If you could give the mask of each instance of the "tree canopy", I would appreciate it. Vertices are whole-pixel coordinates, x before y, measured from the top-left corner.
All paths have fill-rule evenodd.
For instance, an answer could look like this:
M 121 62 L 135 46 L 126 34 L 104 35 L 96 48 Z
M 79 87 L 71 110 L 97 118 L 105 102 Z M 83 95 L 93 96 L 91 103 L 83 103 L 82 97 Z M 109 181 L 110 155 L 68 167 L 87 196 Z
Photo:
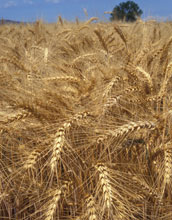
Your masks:
M 114 8 L 111 14 L 110 20 L 112 21 L 115 20 L 120 20 L 128 22 L 132 22 L 136 21 L 137 17 L 140 17 L 141 16 L 143 12 L 135 2 L 131 1 L 126 1 L 128 2 L 123 2 L 118 5 L 115 7 Z

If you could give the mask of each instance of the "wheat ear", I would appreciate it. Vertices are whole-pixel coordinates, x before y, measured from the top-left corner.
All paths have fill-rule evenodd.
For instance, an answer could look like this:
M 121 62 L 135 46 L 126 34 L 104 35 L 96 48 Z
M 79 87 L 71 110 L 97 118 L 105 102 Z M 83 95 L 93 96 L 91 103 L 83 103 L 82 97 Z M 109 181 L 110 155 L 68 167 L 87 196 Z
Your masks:
M 57 209 L 58 203 L 61 198 L 62 192 L 63 194 L 66 190 L 66 185 L 64 185 L 61 189 L 57 189 L 53 190 L 49 193 L 48 197 L 52 197 L 52 199 L 48 201 L 45 205 L 46 210 L 45 219 L 46 220 L 53 220 L 54 218 L 53 216 L 55 212 Z
M 40 155 L 40 152 L 37 150 L 35 150 L 30 154 L 29 155 L 23 167 L 25 168 L 23 169 L 27 169 L 34 168 L 35 163 L 36 165 L 37 159 Z
M 104 206 L 103 208 L 107 208 L 109 210 L 112 208 L 112 204 L 113 200 L 112 201 L 113 196 L 112 189 L 110 183 L 108 172 L 108 170 L 106 166 L 104 164 L 100 163 L 95 166 L 95 167 L 99 174 L 99 177 L 100 185 L 102 189 L 103 194 Z
M 170 79 L 172 74 L 171 73 L 172 66 L 172 62 L 170 62 L 167 67 L 165 74 L 165 77 L 159 92 L 158 97 L 158 98 L 160 102 L 162 98 L 165 94 L 169 80 Z
M 172 177 L 172 146 L 171 142 L 168 142 L 165 147 L 164 157 L 165 169 L 165 184 L 169 184 L 168 185 L 171 183 Z
M 77 16 L 75 20 L 75 21 L 78 26 L 79 24 L 79 20 Z
M 72 65 L 73 65 L 77 62 L 83 59 L 83 60 L 87 58 L 91 60 L 93 56 L 94 57 L 98 54 L 94 53 L 86 53 L 84 54 L 83 54 L 77 57 L 72 61 Z
M 114 85 L 114 84 L 118 83 L 121 78 L 118 76 L 117 76 L 113 78 L 106 87 L 104 92 L 103 93 L 103 98 L 109 97 L 108 96 L 109 94 Z
M 114 105 L 118 104 L 119 101 L 121 97 L 121 95 L 116 96 L 111 98 L 108 98 L 105 104 L 104 103 L 102 110 L 103 108 L 103 114 L 105 114 L 107 112 L 108 108 L 112 107 Z
M 128 134 L 129 132 L 133 132 L 133 131 L 147 128 L 148 129 L 153 129 L 155 128 L 155 124 L 153 122 L 143 121 L 140 121 L 136 122 L 130 122 L 127 124 L 125 124 L 118 129 L 114 132 L 113 136 L 116 137 L 122 136 Z
M 139 184 L 140 186 L 140 192 L 146 192 L 146 195 L 147 193 L 150 197 L 154 197 L 155 199 L 159 199 L 158 193 L 157 193 L 156 189 L 154 189 L 145 182 L 146 181 L 141 180 L 135 176 L 133 176 L 132 179 L 135 184 Z
M 93 21 L 97 21 L 98 19 L 98 17 L 92 17 L 87 21 L 84 23 L 87 25 L 89 24 Z
M 62 152 L 64 146 L 65 140 L 65 131 L 70 128 L 73 123 L 78 121 L 86 117 L 91 113 L 88 112 L 82 112 L 84 113 L 79 113 L 73 116 L 69 121 L 64 123 L 62 127 L 59 128 L 55 135 L 55 137 L 53 147 L 53 151 L 50 163 L 51 169 L 54 172 L 56 166 L 58 161 L 59 161 L 61 152 Z
M 43 78 L 43 80 L 48 81 L 57 81 L 72 82 L 79 83 L 80 80 L 76 77 L 68 76 L 63 77 L 59 77 L 55 76 L 57 77 L 49 77 Z
M 0 58 L 0 62 L 5 62 L 13 64 L 18 67 L 18 68 L 27 72 L 30 72 L 30 70 L 17 58 L 15 56 L 11 57 L 5 57 L 1 56 Z
M 89 220 L 98 220 L 96 212 L 95 201 L 92 195 L 88 195 L 90 196 L 86 199 L 86 204 L 87 208 L 86 211 L 86 215 L 88 219 Z
M 53 148 L 53 151 L 50 163 L 51 169 L 53 173 L 54 171 L 56 166 L 58 161 L 59 161 L 61 152 L 64 145 L 65 137 L 65 127 L 60 127 L 56 133 L 55 136 Z
M 58 20 L 61 25 L 63 26 L 64 24 L 63 20 L 61 16 L 58 16 Z
M 108 48 L 106 43 L 101 34 L 100 30 L 96 29 L 95 31 L 94 29 L 94 32 L 97 36 L 99 40 L 99 41 L 106 52 L 108 53 Z
M 172 38 L 171 36 L 165 45 L 164 44 L 162 51 L 161 52 L 160 63 L 162 66 L 162 64 L 167 57 L 168 55 L 168 50 L 172 42 Z
M 7 118 L 3 123 L 7 124 L 13 122 L 14 121 L 18 121 L 26 118 L 32 115 L 30 112 L 22 111 L 13 116 Z
M 137 65 L 136 70 L 137 70 L 143 74 L 143 75 L 146 79 L 148 83 L 151 90 L 152 92 L 153 88 L 153 84 L 152 79 L 149 73 L 148 73 L 140 67 L 138 66 Z
M 111 130 L 110 134 L 102 137 L 97 140 L 98 143 L 106 140 L 110 137 L 113 137 L 118 138 L 128 134 L 128 133 L 133 132 L 136 130 L 139 131 L 137 130 L 144 129 L 155 129 L 155 124 L 153 122 L 143 121 L 140 121 L 136 122 L 130 122 L 127 124 L 125 124 L 121 126 L 113 132 Z
M 44 61 L 46 64 L 48 60 L 48 56 L 49 52 L 48 48 L 45 48 L 44 51 Z
M 120 37 L 124 43 L 127 49 L 127 41 L 126 37 L 120 27 L 116 24 L 115 23 L 114 28 L 115 30 Z
M 134 77 L 138 78 L 137 74 L 136 73 L 136 69 L 134 65 L 130 62 L 129 63 L 128 62 L 126 66 L 122 66 L 121 69 L 125 71 L 130 75 Z

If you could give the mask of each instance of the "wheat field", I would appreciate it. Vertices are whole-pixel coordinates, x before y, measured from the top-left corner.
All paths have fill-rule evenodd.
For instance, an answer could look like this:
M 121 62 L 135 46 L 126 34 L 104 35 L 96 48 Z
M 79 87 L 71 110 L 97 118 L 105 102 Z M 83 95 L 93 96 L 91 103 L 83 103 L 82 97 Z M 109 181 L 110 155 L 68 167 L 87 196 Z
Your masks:
M 77 21 L 72 23 L 65 21 L 60 17 L 56 24 L 49 24 L 39 21 L 32 24 L 6 25 L 0 25 L 0 191 L 0 220 L 142 220 L 172 220 L 172 78 L 172 22 L 145 21 L 139 20 L 135 23 L 99 22 L 94 17 L 84 22 Z

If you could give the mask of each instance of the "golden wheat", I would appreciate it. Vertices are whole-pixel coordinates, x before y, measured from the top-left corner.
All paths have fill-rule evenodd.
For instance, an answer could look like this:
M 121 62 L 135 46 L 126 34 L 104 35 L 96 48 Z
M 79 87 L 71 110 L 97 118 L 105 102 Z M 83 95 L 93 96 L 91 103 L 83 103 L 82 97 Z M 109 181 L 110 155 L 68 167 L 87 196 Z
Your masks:
M 125 220 L 157 219 L 168 220 L 172 218 L 172 196 L 171 191 L 172 161 L 171 157 L 172 129 L 172 88 L 171 84 L 172 56 L 172 26 L 170 22 L 143 21 L 139 20 L 134 23 L 112 22 L 97 22 L 96 16 L 83 23 L 77 19 L 75 23 L 65 21 L 60 15 L 56 24 L 46 24 L 41 21 L 25 25 L 0 25 L 0 32 L 0 120 L 1 124 L 0 129 L 0 219 L 34 220 L 38 219 L 51 220 L 57 219 L 106 220 L 118 219 Z

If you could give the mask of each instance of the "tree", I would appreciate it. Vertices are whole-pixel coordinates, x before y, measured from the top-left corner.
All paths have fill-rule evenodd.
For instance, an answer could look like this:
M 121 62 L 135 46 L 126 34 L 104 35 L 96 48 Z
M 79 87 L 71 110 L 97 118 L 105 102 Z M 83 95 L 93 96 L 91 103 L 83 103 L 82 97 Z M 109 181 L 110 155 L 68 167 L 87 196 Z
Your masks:
M 111 14 L 110 20 L 112 21 L 115 20 L 120 20 L 128 22 L 132 22 L 136 21 L 137 17 L 140 17 L 141 16 L 143 12 L 135 2 L 131 1 L 126 1 L 128 2 L 123 2 L 118 5 L 115 7 L 114 8 Z

